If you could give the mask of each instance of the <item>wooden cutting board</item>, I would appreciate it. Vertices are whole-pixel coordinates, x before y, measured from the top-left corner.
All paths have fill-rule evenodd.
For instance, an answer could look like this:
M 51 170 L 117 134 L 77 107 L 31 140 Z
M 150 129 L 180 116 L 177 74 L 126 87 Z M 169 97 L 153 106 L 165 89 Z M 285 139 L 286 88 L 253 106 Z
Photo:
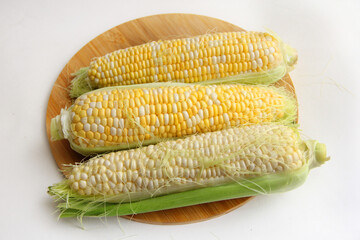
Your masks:
M 73 164 L 84 159 L 84 157 L 78 154 L 71 149 L 67 140 L 51 142 L 50 137 L 50 123 L 51 119 L 60 113 L 61 108 L 68 107 L 72 104 L 68 94 L 68 88 L 72 79 L 71 74 L 75 72 L 82 67 L 88 66 L 92 58 L 101 56 L 116 50 L 161 39 L 168 39 L 189 37 L 214 32 L 239 31 L 243 31 L 244 29 L 221 20 L 204 16 L 189 14 L 164 14 L 145 17 L 130 21 L 117 26 L 105 32 L 92 40 L 77 52 L 69 61 L 60 74 L 55 82 L 49 99 L 46 116 L 46 129 L 52 154 L 60 170 L 63 170 L 64 164 Z M 203 204 L 174 209 L 141 214 L 126 216 L 124 217 L 135 221 L 154 224 L 183 224 L 201 221 L 213 218 L 227 213 L 241 206 L 251 199 L 250 197 Z M 290 78 L 287 74 L 277 85 L 286 86 L 295 96 L 293 85 Z

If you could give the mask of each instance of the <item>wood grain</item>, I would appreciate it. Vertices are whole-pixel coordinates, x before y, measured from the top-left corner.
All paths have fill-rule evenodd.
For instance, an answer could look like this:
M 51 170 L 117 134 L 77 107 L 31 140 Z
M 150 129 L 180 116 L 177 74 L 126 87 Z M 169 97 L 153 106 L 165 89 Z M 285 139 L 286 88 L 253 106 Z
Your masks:
M 68 87 L 72 78 L 71 74 L 75 72 L 82 67 L 88 66 L 92 58 L 104 55 L 115 50 L 162 39 L 168 39 L 188 37 L 213 32 L 240 31 L 244 29 L 221 20 L 204 16 L 188 14 L 166 14 L 145 17 L 126 22 L 107 31 L 95 38 L 78 51 L 69 61 L 63 69 L 55 82 L 49 98 L 46 116 L 46 129 L 52 154 L 59 168 L 63 170 L 65 164 L 72 164 L 84 160 L 84 157 L 78 154 L 71 149 L 67 140 L 56 141 L 54 142 L 50 140 L 50 123 L 51 119 L 60 113 L 61 108 L 68 107 L 72 104 L 68 94 Z M 216 217 L 227 213 L 241 206 L 252 198 L 249 197 L 203 204 L 162 211 L 133 215 L 124 217 L 136 221 L 154 224 L 181 224 L 201 221 Z M 286 86 L 290 91 L 294 93 L 294 89 L 290 78 L 288 75 L 276 84 Z

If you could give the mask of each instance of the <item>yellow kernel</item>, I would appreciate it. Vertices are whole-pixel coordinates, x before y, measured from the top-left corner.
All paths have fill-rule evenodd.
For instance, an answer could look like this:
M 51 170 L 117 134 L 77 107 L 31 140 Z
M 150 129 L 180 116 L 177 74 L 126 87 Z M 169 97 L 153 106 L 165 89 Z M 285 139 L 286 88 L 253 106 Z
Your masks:
M 210 128 L 210 124 L 209 119 L 204 119 L 205 129 L 209 129 Z
M 160 126 L 159 129 L 160 134 L 161 134 L 165 133 L 165 127 L 164 126 Z
M 85 138 L 86 135 L 84 130 L 81 130 L 77 132 L 77 135 L 82 138 Z
M 151 114 L 150 117 L 150 125 L 155 125 L 156 119 L 156 115 L 155 114 Z
M 101 136 L 101 140 L 102 140 L 106 141 L 107 139 L 107 135 L 104 133 L 102 133 Z
M 76 114 L 73 118 L 72 122 L 75 123 L 79 122 L 80 121 L 80 117 L 77 115 Z
M 86 132 L 86 137 L 89 139 L 93 139 L 94 137 L 94 133 L 90 131 Z
M 100 140 L 101 136 L 102 135 L 98 132 L 95 132 L 94 136 L 95 134 L 94 138 L 95 136 L 95 139 Z
M 76 131 L 79 131 L 83 129 L 83 124 L 81 122 L 77 122 L 79 123 L 76 123 L 75 128 Z
M 105 111 L 105 110 L 106 109 L 103 108 L 99 109 L 99 117 L 104 118 L 106 116 Z
M 157 104 L 156 103 L 155 112 L 157 115 L 161 114 L 161 104 Z

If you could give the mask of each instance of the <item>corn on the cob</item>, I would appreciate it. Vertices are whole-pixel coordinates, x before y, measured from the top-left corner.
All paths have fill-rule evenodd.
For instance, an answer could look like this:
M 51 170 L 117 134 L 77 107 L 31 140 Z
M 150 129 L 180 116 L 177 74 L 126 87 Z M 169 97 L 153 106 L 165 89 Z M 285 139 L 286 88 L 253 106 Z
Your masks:
M 61 139 L 65 138 L 69 140 L 73 149 L 85 155 L 129 148 L 151 144 L 167 139 L 181 137 L 192 134 L 219 130 L 248 123 L 279 122 L 289 123 L 294 121 L 296 110 L 294 99 L 284 90 L 276 88 L 234 84 L 235 85 L 198 85 L 159 83 L 140 87 L 132 86 L 115 87 L 100 89 L 83 95 L 76 100 L 75 104 L 53 119 L 51 125 L 51 131 L 53 139 Z
M 121 215 L 151 211 L 252 195 L 272 193 L 291 189 L 301 184 L 305 179 L 310 168 L 321 165 L 327 160 L 325 145 L 312 141 L 303 142 L 296 129 L 282 125 L 268 124 L 266 125 L 253 125 L 196 135 L 174 141 L 162 142 L 158 144 L 126 151 L 114 152 L 90 159 L 88 162 L 73 166 L 67 180 L 48 189 L 51 194 L 68 202 L 59 205 L 63 216 L 90 215 L 98 216 L 105 213 L 111 215 Z M 131 206 L 125 203 L 131 201 Z M 106 207 L 102 202 L 107 202 Z
M 193 83 L 211 80 L 210 83 L 235 81 L 240 83 L 267 84 L 279 80 L 297 61 L 296 51 L 271 34 L 256 32 L 227 32 L 204 35 L 190 38 L 168 40 L 149 43 L 116 51 L 95 59 L 90 63 L 90 67 L 84 68 L 75 73 L 76 76 L 72 83 L 70 97 L 76 97 L 93 89 L 118 85 L 127 85 L 158 82 L 174 82 Z

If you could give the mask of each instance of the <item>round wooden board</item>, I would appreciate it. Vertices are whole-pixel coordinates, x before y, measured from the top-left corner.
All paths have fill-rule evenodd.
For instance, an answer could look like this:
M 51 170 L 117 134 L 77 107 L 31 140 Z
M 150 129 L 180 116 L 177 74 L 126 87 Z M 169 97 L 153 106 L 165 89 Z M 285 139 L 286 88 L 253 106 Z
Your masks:
M 102 56 L 112 51 L 161 39 L 168 39 L 188 37 L 214 32 L 243 31 L 243 29 L 239 27 L 221 20 L 204 16 L 189 14 L 164 14 L 145 17 L 126 22 L 107 31 L 95 38 L 78 51 L 70 60 L 59 75 L 52 89 L 49 99 L 46 116 L 46 129 L 51 151 L 58 166 L 62 171 L 64 164 L 73 164 L 84 159 L 82 155 L 78 154 L 71 149 L 67 140 L 57 141 L 54 142 L 50 140 L 50 123 L 51 119 L 60 113 L 61 108 L 72 106 L 68 93 L 68 88 L 72 78 L 71 74 L 75 72 L 82 67 L 88 66 L 92 58 Z M 183 224 L 201 221 L 213 218 L 227 213 L 241 206 L 252 198 L 248 197 L 204 204 L 174 209 L 141 214 L 126 216 L 124 217 L 135 221 L 154 224 Z M 288 74 L 276 85 L 285 86 L 289 90 L 295 94 L 292 82 Z

